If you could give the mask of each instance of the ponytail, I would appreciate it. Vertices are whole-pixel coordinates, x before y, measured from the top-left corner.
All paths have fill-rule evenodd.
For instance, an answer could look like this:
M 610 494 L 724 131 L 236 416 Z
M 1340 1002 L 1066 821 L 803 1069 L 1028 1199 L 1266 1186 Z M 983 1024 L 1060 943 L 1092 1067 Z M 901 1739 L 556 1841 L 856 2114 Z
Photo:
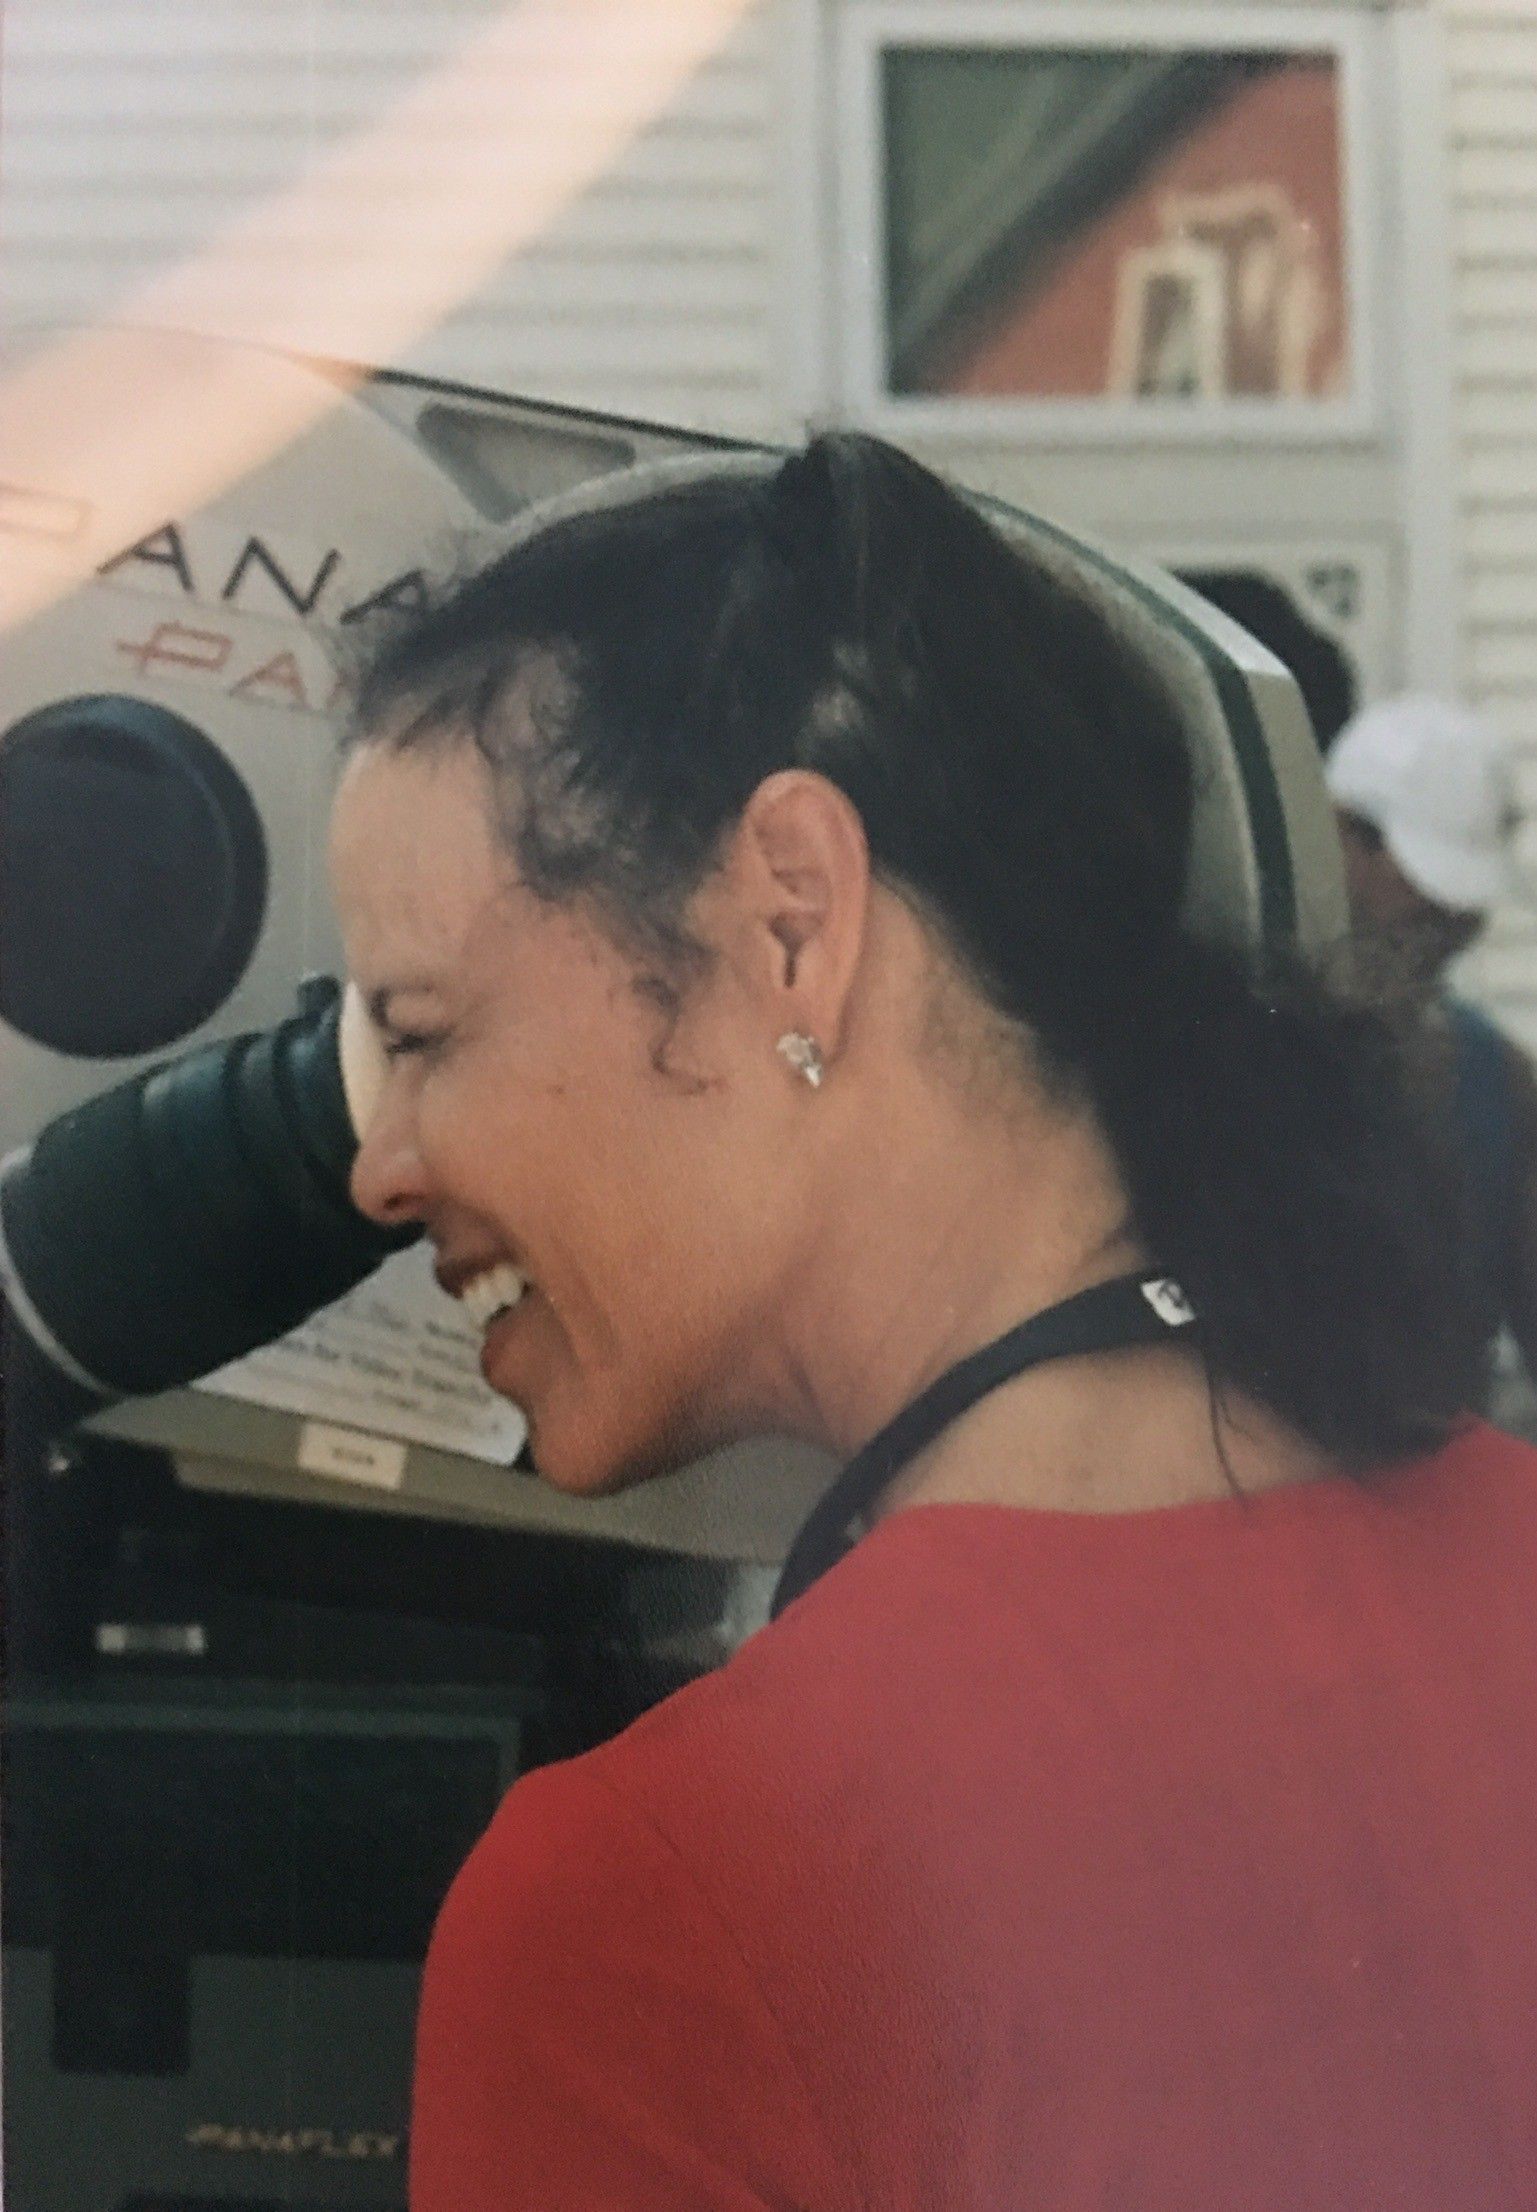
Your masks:
M 1297 966 L 1255 983 L 1232 955 L 1184 941 L 1159 978 L 1141 977 L 1134 1019 L 1109 1050 L 1089 1048 L 1083 1076 L 1123 1174 L 1135 1223 L 1151 1253 L 1182 1282 L 1201 1316 L 1206 1357 L 1215 1380 L 1262 1403 L 1348 1467 L 1406 1456 L 1438 1444 L 1481 1395 L 1488 1324 L 1476 1285 L 1465 1190 L 1404 1043 L 1382 1015 L 1332 992 Z

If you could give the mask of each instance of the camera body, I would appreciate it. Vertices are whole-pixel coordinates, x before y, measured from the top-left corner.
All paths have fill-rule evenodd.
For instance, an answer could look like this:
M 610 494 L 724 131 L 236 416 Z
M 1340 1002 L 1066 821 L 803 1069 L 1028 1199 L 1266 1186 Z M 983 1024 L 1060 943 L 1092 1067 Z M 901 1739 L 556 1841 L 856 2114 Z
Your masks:
M 0 985 L 0 1152 L 7 1151 L 60 1111 L 157 1059 L 215 1037 L 268 1028 L 292 1012 L 299 977 L 338 968 L 323 860 L 337 713 L 348 657 L 373 614 L 420 603 L 429 577 L 475 565 L 524 506 L 601 473 L 702 442 L 394 375 L 367 377 L 274 353 L 241 360 L 246 387 L 257 373 L 273 406 L 318 413 L 313 428 L 191 514 L 168 514 L 133 544 L 112 543 L 89 501 L 14 482 L 0 494 L 0 562 L 21 574 L 89 556 L 88 579 L 7 636 L 0 690 L 0 765 L 7 797 L 0 864 L 8 952 Z M 118 363 L 124 405 L 147 386 L 217 380 L 229 348 L 212 339 L 125 330 L 97 342 Z

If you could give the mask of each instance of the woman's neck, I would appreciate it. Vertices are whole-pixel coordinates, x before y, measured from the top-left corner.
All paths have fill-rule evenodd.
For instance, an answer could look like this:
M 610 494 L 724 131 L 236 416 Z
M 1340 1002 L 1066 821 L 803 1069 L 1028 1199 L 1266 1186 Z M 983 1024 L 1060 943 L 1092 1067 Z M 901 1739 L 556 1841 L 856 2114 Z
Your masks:
M 1197 1355 L 1156 1346 L 1063 1360 L 1027 1372 L 978 1403 L 894 1480 L 874 1517 L 920 1504 L 981 1503 L 1090 1514 L 1143 1511 L 1263 1491 L 1335 1472 L 1328 1459 L 1252 1401 L 1217 1399 Z
M 882 1099 L 878 1153 L 852 1097 L 843 1110 L 848 1127 L 828 1130 L 829 1202 L 811 1261 L 787 1298 L 788 1340 L 782 1376 L 796 1426 L 847 1458 L 946 1369 L 1022 1321 L 1089 1285 L 1155 1261 L 1127 1226 L 1128 1205 L 1109 1150 L 1089 1112 L 1020 1093 L 1005 1113 L 978 1111 L 978 1100 L 922 1084 Z M 1322 1458 L 1255 1405 L 1217 1408 L 1199 1356 L 1158 1348 L 1049 1362 L 998 1389 L 951 1426 L 898 1478 L 881 1510 L 928 1502 L 989 1502 L 1095 1512 L 1133 1510 L 1270 1487 L 1326 1471 Z
M 779 1343 L 780 1410 L 813 1439 L 848 1457 L 947 1367 L 1025 1318 L 1082 1288 L 1141 1264 L 1145 1255 L 1126 1228 L 1126 1201 L 1107 1148 L 1090 1117 L 1045 1106 L 986 1112 L 974 1098 L 919 1080 L 885 1088 L 876 1111 L 832 1085 L 820 1102 L 817 1224 L 798 1250 L 794 1279 L 783 1284 L 769 1333 Z

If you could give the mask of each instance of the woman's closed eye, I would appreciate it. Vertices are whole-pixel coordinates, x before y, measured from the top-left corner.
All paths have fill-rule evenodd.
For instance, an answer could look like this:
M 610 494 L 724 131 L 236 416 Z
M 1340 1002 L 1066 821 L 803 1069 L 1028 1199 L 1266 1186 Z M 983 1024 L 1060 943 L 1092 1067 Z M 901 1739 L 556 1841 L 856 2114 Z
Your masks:
M 440 1050 L 446 1040 L 446 1032 L 402 1029 L 386 1031 L 380 1040 L 386 1060 L 395 1061 L 411 1058 L 426 1058 Z

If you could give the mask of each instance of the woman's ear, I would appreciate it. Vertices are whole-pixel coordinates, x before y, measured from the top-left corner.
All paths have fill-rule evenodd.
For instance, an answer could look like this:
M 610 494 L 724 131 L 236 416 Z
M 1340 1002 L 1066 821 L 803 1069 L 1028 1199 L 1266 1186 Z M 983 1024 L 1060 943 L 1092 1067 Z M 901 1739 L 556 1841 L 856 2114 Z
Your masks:
M 838 1052 L 848 997 L 865 942 L 871 887 L 870 856 L 862 819 L 849 798 L 830 780 L 809 770 L 791 769 L 770 775 L 753 793 L 736 828 L 729 863 L 748 924 L 748 959 L 753 987 L 763 992 L 768 1019 L 778 1034 L 794 1031 L 814 1039 L 829 1063 Z

